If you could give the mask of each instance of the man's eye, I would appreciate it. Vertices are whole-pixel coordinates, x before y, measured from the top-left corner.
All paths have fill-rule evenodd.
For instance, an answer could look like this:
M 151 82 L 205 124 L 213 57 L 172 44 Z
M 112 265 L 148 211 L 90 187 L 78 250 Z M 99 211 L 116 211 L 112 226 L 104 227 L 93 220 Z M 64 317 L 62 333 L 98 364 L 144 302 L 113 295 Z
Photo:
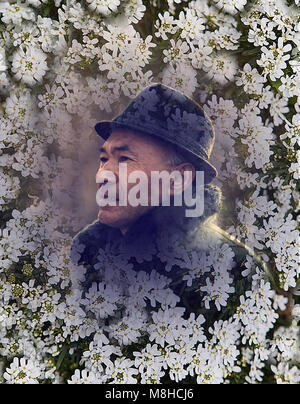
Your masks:
M 99 160 L 101 163 L 105 163 L 108 159 L 105 157 L 100 157 Z
M 120 156 L 119 161 L 126 161 L 133 160 L 127 156 Z

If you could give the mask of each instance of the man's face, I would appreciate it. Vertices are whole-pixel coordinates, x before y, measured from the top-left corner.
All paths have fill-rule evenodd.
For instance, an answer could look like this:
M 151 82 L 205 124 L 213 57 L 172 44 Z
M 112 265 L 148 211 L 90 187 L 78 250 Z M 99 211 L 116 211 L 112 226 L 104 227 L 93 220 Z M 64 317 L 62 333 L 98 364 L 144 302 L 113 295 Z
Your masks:
M 127 169 L 126 185 L 128 194 L 136 184 L 132 184 L 128 183 L 128 176 L 134 171 L 143 171 L 148 178 L 149 188 L 149 203 L 151 197 L 150 192 L 151 180 L 151 171 L 161 171 L 166 170 L 170 172 L 171 168 L 167 158 L 165 148 L 159 140 L 145 134 L 139 134 L 121 129 L 114 131 L 100 149 L 100 165 L 97 173 L 96 178 L 100 176 L 106 170 L 112 172 L 116 179 L 117 206 L 108 206 L 100 207 L 98 217 L 100 222 L 109 226 L 119 228 L 123 233 L 140 217 L 151 209 L 150 203 L 146 206 L 122 206 L 118 202 L 119 189 L 123 186 L 124 176 L 120 176 L 119 167 L 119 163 L 126 163 Z

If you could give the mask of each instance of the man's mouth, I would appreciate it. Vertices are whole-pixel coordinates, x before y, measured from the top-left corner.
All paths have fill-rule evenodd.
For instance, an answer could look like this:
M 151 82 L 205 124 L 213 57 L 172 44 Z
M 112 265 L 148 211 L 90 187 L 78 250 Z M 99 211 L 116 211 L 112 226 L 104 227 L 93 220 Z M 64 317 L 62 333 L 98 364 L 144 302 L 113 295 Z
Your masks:
M 109 190 L 107 190 L 103 196 L 104 197 L 101 199 L 106 200 L 109 198 Z M 120 201 L 119 200 L 119 196 L 117 194 L 115 198 L 116 202 Z M 102 184 L 98 184 L 98 189 L 100 189 L 101 185 Z

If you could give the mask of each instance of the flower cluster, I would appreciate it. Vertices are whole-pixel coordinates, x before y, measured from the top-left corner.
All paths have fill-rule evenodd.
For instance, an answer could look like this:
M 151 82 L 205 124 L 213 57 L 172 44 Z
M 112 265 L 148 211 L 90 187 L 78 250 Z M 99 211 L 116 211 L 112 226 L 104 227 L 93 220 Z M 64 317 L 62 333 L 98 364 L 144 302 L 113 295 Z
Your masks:
M 250 2 L 243 0 L 169 0 L 165 2 L 138 0 L 12 0 L 0 2 L 0 252 L 0 334 L 1 382 L 14 384 L 61 383 L 162 383 L 166 382 L 229 383 L 300 383 L 299 308 L 299 196 L 300 156 L 299 1 L 261 0 Z M 269 268 L 269 278 L 249 253 L 245 258 L 241 282 L 251 282 L 246 293 L 238 295 L 233 281 L 234 253 L 230 245 L 224 243 L 216 247 L 212 239 L 209 252 L 189 254 L 179 240 L 170 240 L 172 246 L 161 250 L 158 255 L 162 262 L 168 260 L 184 269 L 182 280 L 186 288 L 196 286 L 203 299 L 203 313 L 189 313 L 179 303 L 181 298 L 171 287 L 171 264 L 162 275 L 154 266 L 150 272 L 135 272 L 125 254 L 111 257 L 108 250 L 100 248 L 95 268 L 101 275 L 84 292 L 80 286 L 85 279 L 86 267 L 75 264 L 85 246 L 78 244 L 70 256 L 71 237 L 86 224 L 85 212 L 73 202 L 82 186 L 82 169 L 86 157 L 80 153 L 93 136 L 93 126 L 99 120 L 118 115 L 121 103 L 132 99 L 143 89 L 153 82 L 161 82 L 190 96 L 203 105 L 215 128 L 216 140 L 211 159 L 219 173 L 215 183 L 222 187 L 225 197 L 220 219 L 223 228 L 256 252 Z M 205 316 L 206 310 L 214 310 L 218 315 L 231 301 L 236 309 L 226 318 L 214 320 Z

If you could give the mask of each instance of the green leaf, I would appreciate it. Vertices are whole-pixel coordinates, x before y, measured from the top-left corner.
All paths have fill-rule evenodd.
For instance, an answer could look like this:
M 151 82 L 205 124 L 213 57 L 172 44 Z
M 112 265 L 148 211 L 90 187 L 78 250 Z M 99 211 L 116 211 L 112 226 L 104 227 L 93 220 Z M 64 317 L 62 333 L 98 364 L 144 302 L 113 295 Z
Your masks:
M 58 358 L 56 365 L 56 366 L 57 371 L 60 367 L 68 351 L 69 347 L 66 345 L 65 344 L 62 348 L 61 352 Z

